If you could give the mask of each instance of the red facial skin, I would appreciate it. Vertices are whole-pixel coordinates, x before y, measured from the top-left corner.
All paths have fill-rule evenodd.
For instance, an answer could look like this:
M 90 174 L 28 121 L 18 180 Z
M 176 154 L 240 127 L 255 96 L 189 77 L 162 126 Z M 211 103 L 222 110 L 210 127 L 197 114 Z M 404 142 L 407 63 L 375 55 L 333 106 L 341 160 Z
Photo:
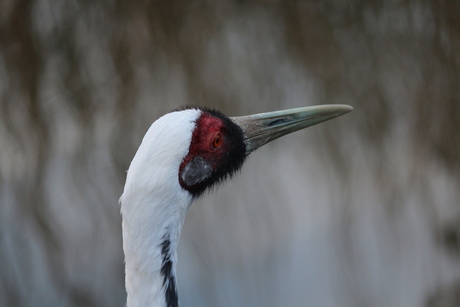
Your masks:
M 247 155 L 243 131 L 230 118 L 217 111 L 204 109 L 198 119 L 192 135 L 191 143 L 189 147 L 189 152 L 183 160 L 179 168 L 178 177 L 181 187 L 189 192 L 195 197 L 199 196 L 207 189 L 227 178 L 240 169 Z M 188 178 L 188 184 L 183 180 L 183 178 Z
M 210 164 L 213 170 L 217 169 L 222 158 L 226 151 L 225 140 L 226 129 L 222 120 L 206 113 L 203 113 L 198 120 L 194 132 L 193 131 L 189 152 L 183 160 L 179 169 L 179 174 L 185 166 L 195 157 L 200 156 Z

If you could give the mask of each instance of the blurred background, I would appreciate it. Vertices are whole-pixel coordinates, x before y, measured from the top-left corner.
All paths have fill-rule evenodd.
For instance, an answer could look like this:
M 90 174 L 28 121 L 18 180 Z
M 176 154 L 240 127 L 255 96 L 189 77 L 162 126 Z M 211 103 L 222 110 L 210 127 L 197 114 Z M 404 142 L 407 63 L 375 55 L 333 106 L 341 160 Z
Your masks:
M 184 104 L 213 107 L 233 116 L 318 104 L 345 103 L 356 109 L 350 114 L 279 139 L 254 153 L 237 176 L 190 207 L 179 247 L 178 277 L 180 306 L 460 306 L 460 2 L 451 0 L 325 1 L 158 1 L 0 0 L 0 306 L 125 306 L 121 221 L 118 200 L 122 192 L 127 168 L 149 125 L 163 114 Z

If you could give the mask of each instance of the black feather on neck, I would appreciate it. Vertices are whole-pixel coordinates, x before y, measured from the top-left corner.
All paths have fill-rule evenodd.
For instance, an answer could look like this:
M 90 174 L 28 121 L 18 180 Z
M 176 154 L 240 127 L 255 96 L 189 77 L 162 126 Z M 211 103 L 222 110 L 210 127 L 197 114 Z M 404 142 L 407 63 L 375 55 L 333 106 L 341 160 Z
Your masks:
M 162 262 L 161 273 L 163 276 L 163 286 L 165 293 L 166 307 L 178 307 L 178 297 L 175 278 L 172 272 L 173 263 L 171 259 L 171 249 L 170 245 L 171 245 L 169 234 L 165 236 L 163 241 L 161 244 L 162 250 L 161 248 Z

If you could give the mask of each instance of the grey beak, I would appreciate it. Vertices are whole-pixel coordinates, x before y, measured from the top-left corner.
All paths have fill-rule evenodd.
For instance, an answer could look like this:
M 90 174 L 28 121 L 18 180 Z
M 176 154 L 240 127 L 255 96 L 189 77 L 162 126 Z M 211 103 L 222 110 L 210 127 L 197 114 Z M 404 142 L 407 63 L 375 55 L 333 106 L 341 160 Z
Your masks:
M 247 154 L 269 142 L 282 136 L 336 117 L 347 113 L 353 110 L 352 106 L 344 105 L 320 105 L 318 106 L 313 106 L 284 110 L 230 118 L 243 130 L 245 138 L 246 150 Z

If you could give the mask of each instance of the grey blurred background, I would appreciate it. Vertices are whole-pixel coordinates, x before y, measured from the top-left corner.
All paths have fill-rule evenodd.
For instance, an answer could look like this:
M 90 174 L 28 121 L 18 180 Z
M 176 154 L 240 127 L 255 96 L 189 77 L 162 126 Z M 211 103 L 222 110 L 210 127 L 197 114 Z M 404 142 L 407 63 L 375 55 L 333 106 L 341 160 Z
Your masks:
M 190 207 L 182 233 L 179 251 L 178 283 L 181 306 L 460 306 L 460 2 L 455 0 L 323 1 L 144 1 L 0 0 L 0 306 L 124 306 L 125 298 L 119 205 L 127 168 L 148 126 L 161 115 L 184 104 L 215 107 L 232 116 L 325 103 L 347 103 L 356 109 L 350 114 L 283 138 L 260 149 L 250 157 L 240 174 Z

